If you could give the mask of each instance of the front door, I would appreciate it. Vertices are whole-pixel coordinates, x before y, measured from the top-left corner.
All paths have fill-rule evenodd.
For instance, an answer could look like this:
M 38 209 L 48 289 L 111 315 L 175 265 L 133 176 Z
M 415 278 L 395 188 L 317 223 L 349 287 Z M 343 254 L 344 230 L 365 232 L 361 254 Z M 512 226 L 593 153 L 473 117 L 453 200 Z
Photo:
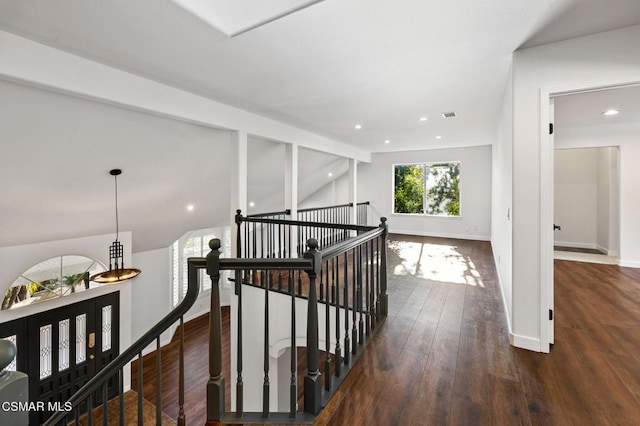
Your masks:
M 76 303 L 1 325 L 0 336 L 15 336 L 18 349 L 17 364 L 18 370 L 25 371 L 29 377 L 29 402 L 45 401 L 45 405 L 57 402 L 62 406 L 71 396 L 101 369 L 119 354 L 119 292 L 114 292 L 100 297 Z M 33 411 L 30 415 L 30 425 L 39 425 L 50 416 L 51 412 Z M 108 384 L 109 397 L 115 396 L 118 390 L 117 375 Z M 93 400 L 94 407 L 102 401 L 102 393 L 98 391 Z

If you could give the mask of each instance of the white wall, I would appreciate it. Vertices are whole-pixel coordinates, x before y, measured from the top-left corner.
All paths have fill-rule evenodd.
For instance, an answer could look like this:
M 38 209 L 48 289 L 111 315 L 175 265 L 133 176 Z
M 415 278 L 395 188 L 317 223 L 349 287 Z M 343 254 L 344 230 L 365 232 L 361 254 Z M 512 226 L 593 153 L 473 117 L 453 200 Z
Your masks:
M 172 310 L 171 256 L 170 247 L 134 254 L 133 259 L 135 266 L 143 271 L 136 279 L 135 283 L 132 287 L 132 297 L 135 302 L 135 308 L 132 313 L 131 333 L 133 342 L 139 338 Z M 160 336 L 162 345 L 169 343 L 172 336 L 172 330 L 168 330 Z M 150 346 L 149 350 L 155 350 L 155 343 Z
M 546 111 L 548 100 L 541 100 L 541 91 L 569 90 L 573 88 L 601 86 L 621 82 L 640 81 L 640 25 L 619 30 L 601 33 L 514 52 L 513 71 L 513 277 L 513 332 L 523 337 L 518 346 L 536 350 L 547 350 L 548 345 L 543 338 L 542 322 L 545 317 L 546 291 L 540 284 L 548 278 L 542 275 L 543 267 L 541 260 L 541 198 L 546 195 L 541 192 L 541 174 L 549 170 L 541 170 L 542 158 L 541 145 L 543 129 L 547 130 L 547 124 L 540 121 L 541 111 Z M 631 259 L 640 255 L 640 246 L 621 244 L 621 256 Z M 631 182 L 635 172 L 621 164 L 621 181 Z M 635 220 L 625 232 L 634 232 L 640 236 L 640 221 Z M 631 188 L 620 188 L 622 193 Z M 640 149 L 630 147 L 628 151 Z M 631 201 L 621 202 L 621 206 Z
M 496 142 L 492 148 L 492 182 L 491 227 L 491 242 L 506 313 L 509 331 L 513 332 L 511 326 L 513 313 L 512 304 L 513 293 L 512 288 L 512 174 L 513 117 L 512 112 L 513 105 L 512 70 L 510 70 L 502 102 L 500 120 L 498 125 Z
M 611 240 L 610 217 L 613 209 L 610 203 L 611 199 L 612 181 L 617 181 L 617 168 L 614 176 L 611 175 L 612 157 L 617 157 L 617 151 L 613 152 L 615 148 L 600 148 L 598 151 L 598 164 L 597 175 L 598 179 L 597 188 L 597 212 L 596 249 L 606 254 L 614 249 L 611 245 Z
M 242 214 L 248 214 L 281 211 L 291 206 L 285 206 L 285 171 L 283 166 L 285 162 L 285 144 L 273 142 L 252 137 L 248 140 L 247 197 L 249 203 L 254 202 L 254 207 L 248 206 L 248 211 Z
M 0 294 L 4 295 L 6 291 L 19 275 L 38 263 L 56 256 L 71 254 L 84 256 L 99 260 L 105 265 L 109 265 L 109 247 L 113 241 L 114 234 L 103 235 L 9 247 L 0 247 Z M 138 278 L 118 284 L 106 285 L 91 291 L 79 292 L 60 298 L 31 305 L 14 310 L 0 311 L 0 323 L 6 322 L 63 306 L 116 291 L 120 291 L 120 350 L 126 349 L 131 343 L 132 303 L 132 287 L 137 282 Z M 124 264 L 128 267 L 132 266 L 131 245 L 131 233 L 120 231 L 119 240 L 124 246 Z M 124 385 L 127 390 L 130 385 L 130 373 L 128 365 L 124 371 L 125 380 Z
M 243 308 L 243 361 L 244 405 L 245 411 L 262 411 L 263 362 L 264 350 L 264 290 L 249 286 L 243 286 L 242 292 Z M 269 341 L 268 350 L 270 374 L 270 409 L 275 412 L 281 404 L 287 406 L 289 400 L 288 393 L 280 391 L 282 384 L 278 382 L 283 378 L 288 386 L 290 374 L 290 368 L 286 361 L 287 349 L 291 344 L 291 296 L 270 291 L 269 298 Z M 296 297 L 296 328 L 295 337 L 297 346 L 306 347 L 307 300 Z M 237 378 L 237 321 L 231 320 L 231 407 L 235 408 L 235 385 Z M 323 305 L 318 305 L 318 325 L 319 347 L 323 351 L 326 347 L 326 311 Z M 330 321 L 330 348 L 334 353 L 336 343 L 335 326 L 335 307 L 331 306 L 329 311 Z M 345 325 L 344 318 L 344 310 L 340 309 L 340 338 L 344 340 L 344 329 L 352 329 L 351 315 Z M 231 318 L 237 318 L 238 300 L 237 296 L 232 296 L 231 307 Z M 283 404 L 282 397 L 287 398 Z
M 562 227 L 554 232 L 554 245 L 559 246 L 595 249 L 596 247 L 598 224 L 599 196 L 598 149 L 578 149 L 574 150 L 555 150 L 554 154 L 554 223 Z
M 371 164 L 359 164 L 358 173 L 358 198 L 371 201 L 371 209 L 374 217 L 387 216 L 390 232 L 455 238 L 489 240 L 491 232 L 491 146 L 476 147 L 459 148 L 373 154 Z M 393 214 L 393 164 L 432 162 L 446 162 L 449 161 L 461 161 L 460 197 L 461 207 L 461 217 L 456 218 Z
M 334 175 L 334 179 L 327 183 L 322 187 L 307 197 L 299 202 L 299 208 L 309 208 L 345 204 L 349 203 L 349 177 L 348 173 L 344 173 L 337 177 Z M 362 201 L 367 201 L 363 199 Z
M 620 266 L 635 267 L 640 267 L 640 229 L 637 218 L 640 211 L 640 197 L 636 194 L 640 193 L 640 169 L 638 165 L 640 161 L 640 123 L 628 123 L 624 124 L 559 129 L 556 136 L 556 148 L 595 147 L 618 147 L 609 154 L 609 167 L 601 166 L 608 169 L 610 189 L 609 193 L 611 198 L 609 206 L 615 210 L 609 212 L 608 218 L 609 224 L 609 240 L 607 249 L 611 251 L 610 255 L 618 255 Z M 603 157 L 603 163 L 608 160 Z

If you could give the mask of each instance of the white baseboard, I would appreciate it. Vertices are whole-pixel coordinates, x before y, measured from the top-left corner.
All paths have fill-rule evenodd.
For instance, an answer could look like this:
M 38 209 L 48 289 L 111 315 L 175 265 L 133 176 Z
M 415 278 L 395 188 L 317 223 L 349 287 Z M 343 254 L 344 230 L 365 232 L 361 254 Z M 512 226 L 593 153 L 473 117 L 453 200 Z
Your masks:
M 633 268 L 640 268 L 640 261 L 631 261 L 620 259 L 618 263 L 620 265 L 618 266 Z
M 597 245 L 596 248 L 598 251 L 608 256 L 615 257 L 617 257 L 617 251 L 615 250 L 610 250 L 605 247 L 601 246 L 602 245 Z
M 563 241 L 554 241 L 554 245 L 557 246 L 574 248 L 593 249 L 597 249 L 597 245 L 594 243 L 569 242 Z
M 515 347 L 537 352 L 541 352 L 541 344 L 540 339 L 533 338 L 525 336 L 518 335 L 510 332 L 509 337 L 510 344 Z
M 500 272 L 495 254 L 495 251 L 493 245 L 493 241 L 491 241 L 492 255 L 494 259 L 494 265 L 496 269 L 496 275 L 498 279 L 498 283 L 500 288 L 501 296 L 507 322 L 509 336 L 512 332 L 510 317 L 508 307 L 504 291 L 503 283 L 500 274 Z
M 490 236 L 479 235 L 461 234 L 457 234 L 441 233 L 425 231 L 417 230 L 407 230 L 391 228 L 389 230 L 390 233 L 411 235 L 432 237 L 443 238 L 458 239 L 469 240 L 490 241 Z

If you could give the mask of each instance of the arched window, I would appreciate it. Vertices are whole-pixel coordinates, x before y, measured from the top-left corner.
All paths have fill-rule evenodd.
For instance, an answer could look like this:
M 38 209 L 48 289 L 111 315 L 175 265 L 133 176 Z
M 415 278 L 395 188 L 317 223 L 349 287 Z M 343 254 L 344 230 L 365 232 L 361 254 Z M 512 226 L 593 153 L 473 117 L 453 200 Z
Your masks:
M 91 275 L 105 271 L 105 266 L 97 260 L 83 256 L 73 255 L 64 255 L 48 259 L 31 267 L 17 278 L 5 294 L 2 304 L 1 310 L 13 309 L 51 299 L 65 296 L 70 294 L 85 291 L 102 285 L 88 280 Z
M 183 298 L 186 293 L 188 285 L 187 266 L 187 259 L 190 257 L 205 257 L 210 252 L 209 241 L 214 238 L 220 238 L 222 245 L 222 251 L 223 255 L 228 257 L 230 254 L 230 227 L 225 227 L 209 228 L 188 232 L 172 244 L 172 277 L 173 299 L 173 306 L 176 306 Z M 203 268 L 200 272 L 201 293 L 206 292 L 211 290 L 211 281 Z M 221 282 L 223 286 L 228 286 L 227 273 L 221 274 Z

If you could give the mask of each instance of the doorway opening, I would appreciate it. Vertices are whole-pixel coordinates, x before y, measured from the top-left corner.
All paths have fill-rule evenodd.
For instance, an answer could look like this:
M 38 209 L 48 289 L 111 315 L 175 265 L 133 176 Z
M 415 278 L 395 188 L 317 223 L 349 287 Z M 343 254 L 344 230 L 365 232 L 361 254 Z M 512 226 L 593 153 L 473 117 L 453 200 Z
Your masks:
M 540 223 L 542 231 L 540 235 L 541 249 L 540 255 L 541 265 L 540 308 L 541 352 L 547 352 L 554 341 L 554 244 L 555 240 L 554 213 L 554 160 L 556 149 L 617 147 L 617 155 L 611 155 L 617 159 L 618 186 L 617 197 L 618 211 L 613 218 L 617 218 L 618 228 L 611 234 L 618 237 L 617 244 L 606 250 L 615 252 L 619 266 L 640 267 L 640 259 L 634 258 L 635 243 L 631 237 L 640 204 L 633 194 L 637 193 L 635 184 L 640 178 L 635 175 L 634 156 L 640 157 L 637 141 L 640 128 L 640 86 L 637 80 L 625 82 L 612 82 L 608 85 L 590 87 L 570 86 L 555 90 L 541 89 L 541 96 L 541 198 Z M 565 102 L 571 107 L 564 109 L 571 114 L 563 116 L 562 109 L 558 110 L 558 102 Z
M 564 149 L 555 147 L 554 156 L 554 259 L 603 264 L 617 264 L 618 248 L 619 187 L 618 158 L 618 147 L 575 148 Z M 563 139 L 556 137 L 557 144 L 562 146 Z M 562 108 L 562 100 L 558 100 L 556 108 Z

